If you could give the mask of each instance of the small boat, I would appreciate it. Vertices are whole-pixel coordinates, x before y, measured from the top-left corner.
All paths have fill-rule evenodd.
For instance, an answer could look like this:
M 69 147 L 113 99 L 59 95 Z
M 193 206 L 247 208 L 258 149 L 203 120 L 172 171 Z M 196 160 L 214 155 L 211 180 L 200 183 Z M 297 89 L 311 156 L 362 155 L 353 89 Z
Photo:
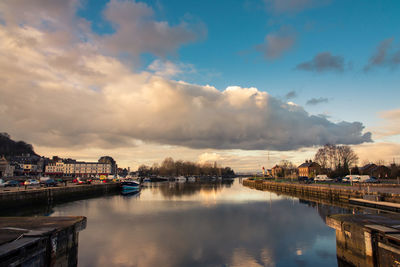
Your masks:
M 121 182 L 122 195 L 123 194 L 128 194 L 138 192 L 140 189 L 140 184 L 139 182 L 130 180 L 131 181 L 125 181 Z
M 180 177 L 176 177 L 175 180 L 177 182 L 181 183 L 185 183 L 186 181 L 186 177 L 182 176 L 178 176 Z

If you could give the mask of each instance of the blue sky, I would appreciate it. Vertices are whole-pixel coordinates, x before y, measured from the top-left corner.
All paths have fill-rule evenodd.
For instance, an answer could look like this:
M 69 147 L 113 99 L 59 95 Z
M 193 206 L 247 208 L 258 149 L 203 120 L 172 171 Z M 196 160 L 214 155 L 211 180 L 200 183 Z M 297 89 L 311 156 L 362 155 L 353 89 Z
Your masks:
M 92 160 L 104 154 L 112 155 L 124 166 L 135 166 L 159 161 L 168 156 L 197 161 L 215 160 L 242 170 L 251 170 L 286 159 L 300 163 L 306 158 L 312 158 L 318 146 L 328 142 L 352 145 L 363 161 L 400 159 L 400 87 L 400 1 L 294 0 L 193 1 L 163 0 L 140 1 L 126 0 L 62 0 L 58 1 L 34 0 L 0 1 L 0 71 L 0 80 L 8 81 L 0 89 L 0 124 L 12 137 L 32 143 L 40 153 L 83 159 Z M 267 151 L 271 152 L 271 162 L 266 164 Z M 134 160 L 128 155 L 139 155 Z
M 184 20 L 203 23 L 207 31 L 207 35 L 194 42 L 182 45 L 175 54 L 167 55 L 168 60 L 194 65 L 197 73 L 184 73 L 175 78 L 202 85 L 209 84 L 222 91 L 228 86 L 254 87 L 278 97 L 284 97 L 289 91 L 295 91 L 297 96 L 293 101 L 306 107 L 308 111 L 314 114 L 326 113 L 336 120 L 359 120 L 371 125 L 377 122 L 377 112 L 386 109 L 393 109 L 398 107 L 400 76 L 397 69 L 377 68 L 365 73 L 363 69 L 381 41 L 394 37 L 394 46 L 400 48 L 400 3 L 396 1 L 357 1 L 334 0 L 315 5 L 311 0 L 309 8 L 284 12 L 277 12 L 267 6 L 262 0 L 228 1 L 158 1 L 143 1 L 154 9 L 156 20 L 167 21 L 174 26 Z M 266 59 L 254 47 L 264 42 L 265 35 L 279 31 L 283 27 L 289 28 L 296 37 L 294 45 L 279 57 L 272 59 Z M 302 62 L 311 60 L 315 55 L 322 52 L 329 52 L 344 58 L 346 67 L 345 71 L 340 73 L 334 72 L 315 73 L 295 69 L 296 65 Z M 92 22 L 92 29 L 99 34 L 108 34 L 114 31 L 111 24 L 105 19 L 102 13 L 108 1 L 88 1 L 77 13 Z M 146 68 L 156 57 L 145 52 L 141 57 L 142 68 Z M 326 97 L 328 102 L 313 106 L 305 106 L 308 99 Z

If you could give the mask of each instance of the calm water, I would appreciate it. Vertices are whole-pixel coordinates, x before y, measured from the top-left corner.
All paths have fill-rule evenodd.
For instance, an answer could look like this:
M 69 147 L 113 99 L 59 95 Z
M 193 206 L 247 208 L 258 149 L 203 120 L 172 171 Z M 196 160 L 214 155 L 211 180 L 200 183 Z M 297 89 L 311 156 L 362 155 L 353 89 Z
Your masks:
M 74 215 L 82 215 L 88 218 L 87 228 L 79 234 L 79 266 L 297 266 L 337 266 L 335 231 L 324 224 L 326 214 L 350 212 L 339 208 L 308 203 L 298 199 L 255 190 L 244 187 L 236 180 L 231 184 L 184 184 L 166 183 L 145 188 L 138 195 L 130 196 L 117 195 L 78 201 L 56 206 L 52 210 L 51 216 Z

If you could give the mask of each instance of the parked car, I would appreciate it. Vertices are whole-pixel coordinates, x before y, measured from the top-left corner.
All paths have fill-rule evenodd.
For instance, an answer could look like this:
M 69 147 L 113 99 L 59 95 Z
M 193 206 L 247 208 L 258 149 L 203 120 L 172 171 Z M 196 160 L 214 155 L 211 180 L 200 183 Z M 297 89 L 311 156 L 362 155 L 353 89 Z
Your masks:
M 4 187 L 18 187 L 20 186 L 20 182 L 15 180 L 10 180 L 4 183 Z
M 31 185 L 32 186 L 36 186 L 40 185 L 39 181 L 34 179 L 28 179 L 30 180 L 26 180 L 24 183 L 25 186 Z
M 49 177 L 41 177 L 39 178 L 40 184 L 41 185 L 45 185 L 46 181 L 52 179 Z
M 337 183 L 339 183 L 344 182 L 342 177 L 338 177 L 333 180 Z
M 350 177 L 347 176 L 343 178 L 340 180 L 344 183 L 349 183 L 350 181 Z
M 73 182 L 79 185 L 80 184 L 91 184 L 92 180 L 90 179 L 84 179 L 79 177 L 75 179 L 74 178 Z
M 306 176 L 299 176 L 298 179 L 299 182 L 302 183 L 309 183 L 313 182 L 313 178 L 310 178 Z
M 371 177 L 371 178 L 364 180 L 361 182 L 368 183 L 379 183 L 379 181 L 375 178 Z
M 5 181 L 2 179 L 0 179 L 0 187 L 4 187 Z
M 53 179 L 49 179 L 45 181 L 44 184 L 46 187 L 54 187 L 58 185 L 56 181 Z

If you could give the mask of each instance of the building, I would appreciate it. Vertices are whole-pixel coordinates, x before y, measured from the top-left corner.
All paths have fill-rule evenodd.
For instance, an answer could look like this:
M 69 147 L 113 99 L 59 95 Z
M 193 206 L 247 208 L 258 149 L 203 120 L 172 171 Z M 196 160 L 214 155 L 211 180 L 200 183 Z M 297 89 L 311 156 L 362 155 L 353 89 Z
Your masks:
M 118 167 L 115 161 L 112 157 L 108 156 L 103 156 L 98 160 L 98 164 L 99 163 L 111 164 L 111 173 L 109 174 L 117 174 L 117 169 Z
M 271 170 L 271 173 L 273 177 L 283 177 L 284 173 L 283 168 L 280 166 L 279 165 L 275 165 Z
M 74 163 L 69 163 L 65 164 L 65 168 L 64 174 L 67 176 L 73 176 L 88 177 L 104 175 L 106 176 L 112 173 L 112 165 L 108 163 L 88 162 L 76 162 Z
M 312 161 L 313 160 L 306 160 L 306 162 L 302 164 L 298 167 L 299 176 L 302 177 L 314 177 L 319 174 L 320 174 L 321 170 L 321 166 L 317 163 Z
M 391 175 L 391 169 L 383 165 L 378 165 L 371 163 L 359 168 L 361 174 L 364 175 L 369 175 L 378 178 L 389 178 Z
M 17 169 L 17 174 L 20 175 L 36 175 L 40 174 L 43 170 L 44 169 L 39 169 L 43 166 L 38 166 L 38 163 L 41 159 L 41 157 L 37 155 L 33 154 L 34 155 L 27 153 L 29 154 L 24 154 L 10 157 L 10 162 L 14 164 L 14 165 L 18 165 L 16 169 Z
M 56 176 L 54 177 L 59 177 L 63 176 L 65 168 L 63 160 L 57 157 L 53 157 L 53 159 L 49 161 L 45 167 L 45 175 Z
M 3 155 L 0 159 L 0 178 L 3 177 L 10 177 L 14 176 L 14 173 L 15 167 L 8 162 L 4 156 Z
M 112 173 L 112 169 L 113 167 L 111 163 L 91 162 L 78 162 L 72 159 L 61 159 L 57 157 L 53 157 L 53 160 L 49 161 L 45 168 L 45 174 L 47 175 L 59 177 L 63 176 L 72 177 L 78 176 L 81 177 L 92 177 L 104 175 L 107 176 Z

